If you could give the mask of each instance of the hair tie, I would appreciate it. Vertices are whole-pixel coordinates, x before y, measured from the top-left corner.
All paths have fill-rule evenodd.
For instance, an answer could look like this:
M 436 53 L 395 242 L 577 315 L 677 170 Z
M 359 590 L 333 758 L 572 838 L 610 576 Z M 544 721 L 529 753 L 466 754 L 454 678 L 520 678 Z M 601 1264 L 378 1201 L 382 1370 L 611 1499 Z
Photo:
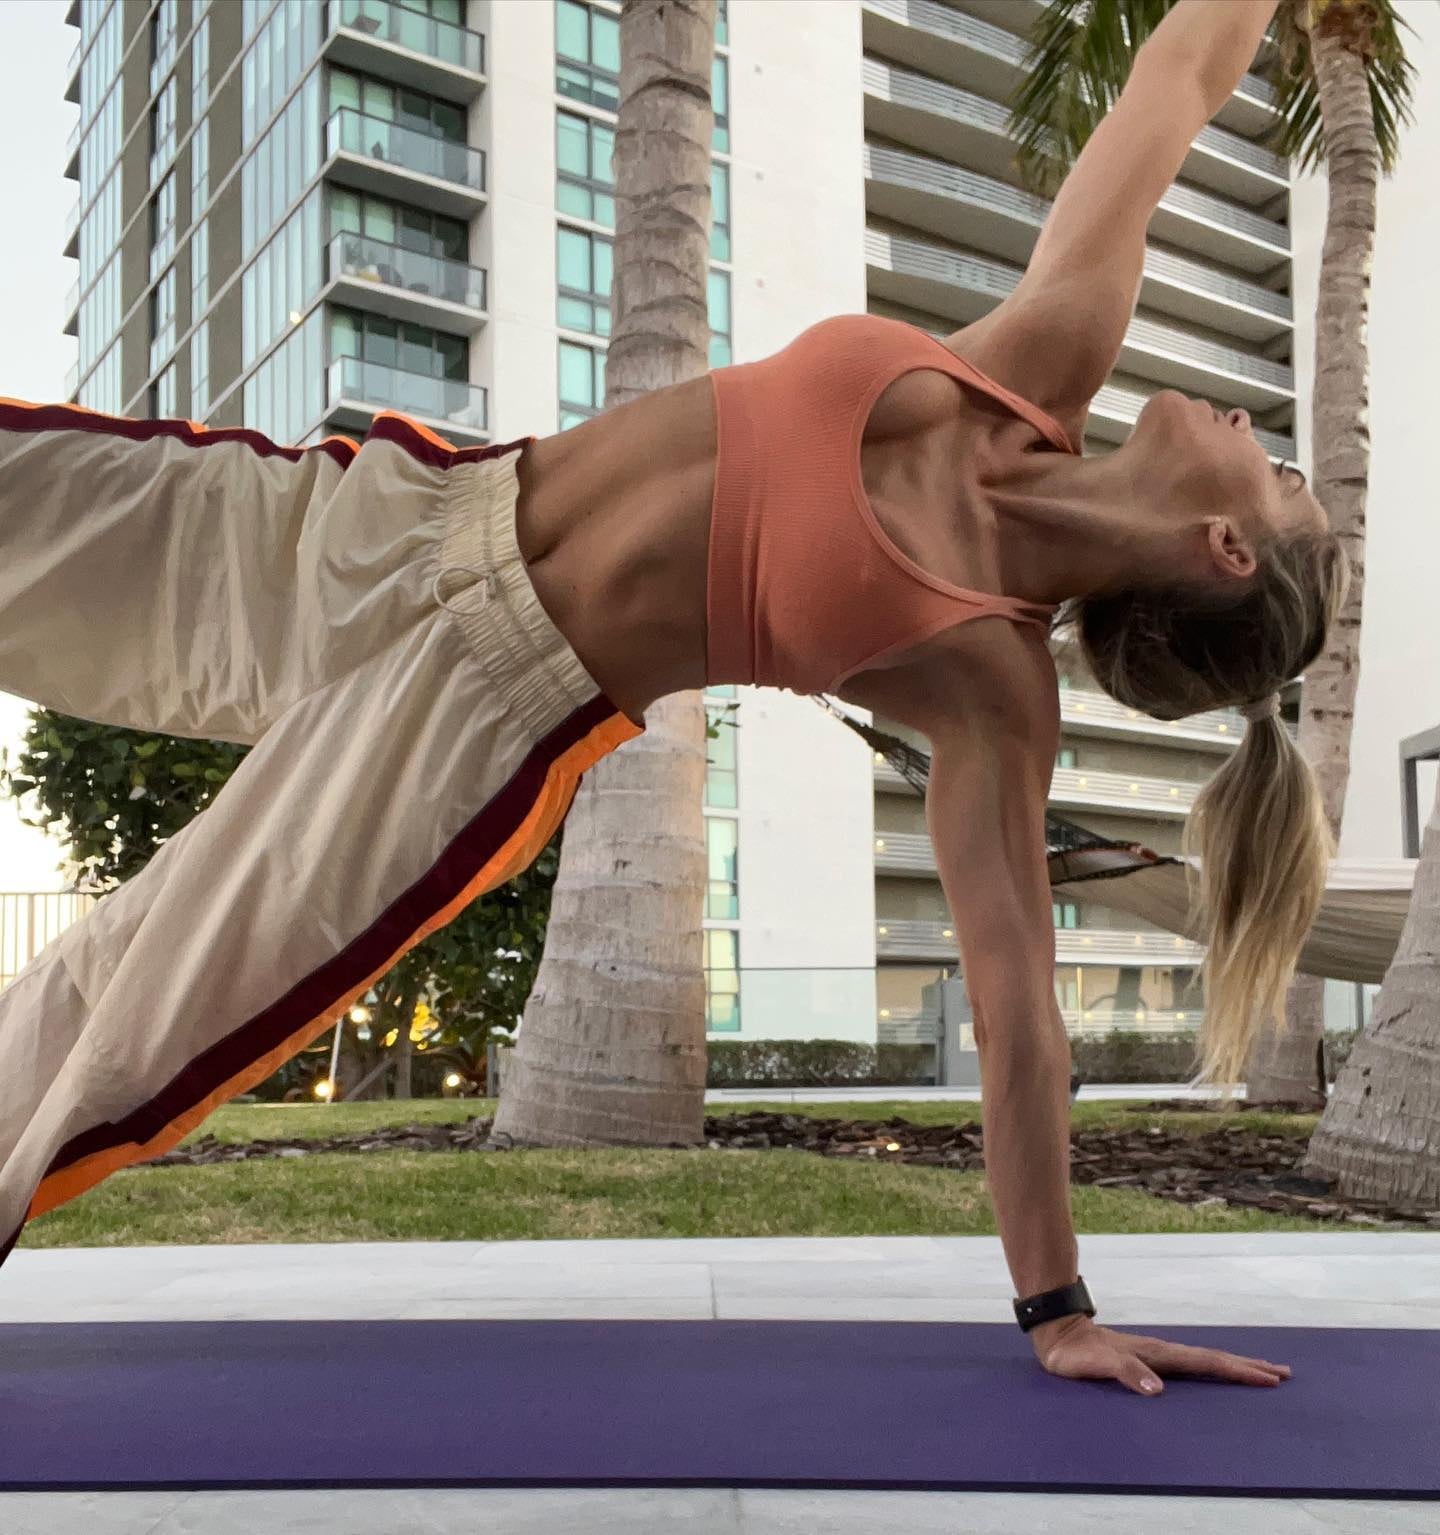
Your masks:
M 1281 698 L 1277 691 L 1263 697 L 1243 704 L 1239 708 L 1240 715 L 1250 722 L 1259 722 L 1271 716 L 1279 717 L 1281 710 Z

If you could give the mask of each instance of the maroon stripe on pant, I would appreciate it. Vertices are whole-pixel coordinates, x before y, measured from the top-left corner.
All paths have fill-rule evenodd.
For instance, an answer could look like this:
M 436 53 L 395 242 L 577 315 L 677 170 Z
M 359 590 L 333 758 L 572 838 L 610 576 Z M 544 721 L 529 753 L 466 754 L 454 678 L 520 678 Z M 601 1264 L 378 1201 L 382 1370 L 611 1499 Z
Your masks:
M 32 405 L 0 399 L 0 430 L 19 432 L 78 431 L 114 435 L 141 442 L 167 436 L 199 448 L 221 443 L 242 443 L 262 457 L 280 456 L 299 463 L 307 453 L 323 452 L 343 468 L 348 468 L 359 448 L 353 441 L 340 437 L 330 437 L 309 448 L 280 446 L 259 432 L 244 428 L 208 428 L 181 419 L 144 419 L 116 416 L 66 404 Z

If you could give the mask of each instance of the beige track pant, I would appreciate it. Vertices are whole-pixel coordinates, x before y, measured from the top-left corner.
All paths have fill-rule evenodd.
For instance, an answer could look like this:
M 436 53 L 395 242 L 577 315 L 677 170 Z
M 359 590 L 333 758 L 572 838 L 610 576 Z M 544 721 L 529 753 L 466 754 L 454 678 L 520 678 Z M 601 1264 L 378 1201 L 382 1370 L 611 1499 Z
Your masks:
M 0 689 L 91 721 L 254 746 L 209 807 L 162 847 L 147 867 L 58 937 L 0 995 L 0 1263 L 28 1220 L 72 1199 L 118 1169 L 167 1151 L 221 1103 L 256 1084 L 327 1029 L 406 951 L 537 857 L 564 817 L 584 769 L 641 729 L 606 698 L 539 603 L 515 541 L 516 464 L 528 442 L 457 451 L 400 415 L 380 416 L 362 447 L 337 438 L 305 450 L 281 448 L 254 433 L 110 417 L 68 407 L 0 402 Z

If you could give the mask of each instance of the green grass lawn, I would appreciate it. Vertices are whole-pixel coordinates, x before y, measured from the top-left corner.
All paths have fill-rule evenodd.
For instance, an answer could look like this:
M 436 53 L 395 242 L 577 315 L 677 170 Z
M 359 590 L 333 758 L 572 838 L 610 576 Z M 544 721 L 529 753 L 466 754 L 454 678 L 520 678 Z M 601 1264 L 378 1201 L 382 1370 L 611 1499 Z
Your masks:
M 138 1167 L 117 1173 L 89 1193 L 28 1225 L 20 1245 L 28 1247 L 287 1242 L 705 1236 L 995 1234 L 983 1173 L 762 1151 L 541 1149 L 503 1153 L 414 1153 L 331 1154 L 196 1167 Z M 200 1131 L 224 1140 L 312 1137 L 412 1122 L 456 1122 L 493 1112 L 493 1101 L 470 1099 L 334 1105 L 229 1105 L 218 1110 Z M 1335 1229 L 1324 1222 L 1214 1206 L 1199 1209 L 1127 1189 L 1073 1187 L 1072 1204 L 1078 1232 L 1190 1232 Z M 1233 1122 L 1306 1134 L 1316 1116 L 1138 1114 L 1119 1102 L 1075 1105 L 1074 1124 L 1215 1128 Z M 974 1122 L 980 1105 L 906 1102 L 783 1105 L 756 1103 L 715 1105 L 725 1113 L 763 1107 L 823 1116 L 881 1119 L 897 1114 L 918 1123 Z

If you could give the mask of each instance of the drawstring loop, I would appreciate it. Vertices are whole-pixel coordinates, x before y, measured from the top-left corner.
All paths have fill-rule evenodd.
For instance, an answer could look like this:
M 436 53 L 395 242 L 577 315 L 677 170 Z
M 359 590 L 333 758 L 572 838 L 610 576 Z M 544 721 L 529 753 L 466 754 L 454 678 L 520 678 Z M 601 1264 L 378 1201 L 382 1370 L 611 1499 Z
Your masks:
M 499 576 L 497 572 L 457 564 L 442 567 L 436 574 L 432 582 L 432 594 L 437 604 L 451 612 L 462 616 L 474 614 L 480 611 L 490 599 L 498 594 Z M 459 608 L 440 594 L 440 582 L 443 577 L 453 572 L 463 572 L 477 577 L 483 595 L 479 607 Z

